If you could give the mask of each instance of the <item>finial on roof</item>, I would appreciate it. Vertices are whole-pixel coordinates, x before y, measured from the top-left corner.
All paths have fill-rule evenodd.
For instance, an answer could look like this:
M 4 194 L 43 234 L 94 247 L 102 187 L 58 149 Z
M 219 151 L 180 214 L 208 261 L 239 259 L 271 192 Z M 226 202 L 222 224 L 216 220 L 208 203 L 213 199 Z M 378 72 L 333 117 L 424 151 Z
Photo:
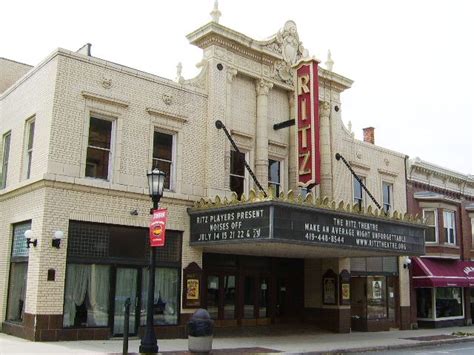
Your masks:
M 352 129 L 352 123 L 349 119 L 348 124 L 348 129 L 351 136 L 353 139 L 355 136 L 355 134 Z
M 327 59 L 325 63 L 325 65 L 327 69 L 327 70 L 332 71 L 333 69 L 334 61 L 333 61 L 331 56 L 331 52 L 332 51 L 328 50 L 328 54 Z
M 218 8 L 218 0 L 215 0 L 214 5 L 214 7 L 211 13 L 210 13 L 213 22 L 219 23 L 219 20 L 221 16 L 221 13 Z
M 179 83 L 181 83 L 185 80 L 184 79 L 182 75 L 182 69 L 183 67 L 181 62 L 179 62 L 176 67 L 177 68 L 177 72 L 175 81 Z

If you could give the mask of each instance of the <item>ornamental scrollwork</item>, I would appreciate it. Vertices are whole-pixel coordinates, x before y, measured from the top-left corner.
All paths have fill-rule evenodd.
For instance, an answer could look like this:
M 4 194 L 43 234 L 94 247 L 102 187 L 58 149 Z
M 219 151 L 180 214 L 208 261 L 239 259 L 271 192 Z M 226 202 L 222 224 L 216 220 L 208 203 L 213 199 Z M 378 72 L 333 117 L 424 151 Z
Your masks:
M 274 64 L 274 76 L 289 85 L 293 85 L 294 70 L 292 67 L 299 59 L 306 55 L 306 52 L 299 38 L 295 22 L 293 21 L 287 21 L 282 29 L 276 34 L 274 38 L 263 47 L 282 56 L 283 60 Z

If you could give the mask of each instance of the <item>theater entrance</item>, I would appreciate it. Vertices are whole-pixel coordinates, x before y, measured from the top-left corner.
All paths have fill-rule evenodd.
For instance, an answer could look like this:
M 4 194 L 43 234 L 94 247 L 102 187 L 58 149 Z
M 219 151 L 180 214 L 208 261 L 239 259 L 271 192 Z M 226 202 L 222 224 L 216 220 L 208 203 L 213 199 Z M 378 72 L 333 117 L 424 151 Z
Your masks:
M 205 253 L 203 257 L 205 287 L 203 296 L 204 304 L 217 326 L 242 326 L 263 325 L 301 320 L 303 312 L 303 303 L 304 264 L 302 259 L 294 259 L 263 257 L 256 257 L 233 255 Z

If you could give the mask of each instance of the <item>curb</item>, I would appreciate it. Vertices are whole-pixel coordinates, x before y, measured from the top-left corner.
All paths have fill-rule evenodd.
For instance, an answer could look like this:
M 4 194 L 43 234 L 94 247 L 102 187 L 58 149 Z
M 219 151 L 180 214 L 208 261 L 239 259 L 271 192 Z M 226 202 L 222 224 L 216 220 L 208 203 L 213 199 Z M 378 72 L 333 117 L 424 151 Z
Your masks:
M 299 354 L 312 354 L 316 355 L 343 354 L 363 352 L 368 352 L 381 351 L 403 349 L 430 347 L 438 346 L 448 344 L 462 343 L 467 342 L 474 341 L 474 336 L 464 336 L 456 339 L 437 340 L 431 341 L 416 341 L 416 343 L 410 344 L 389 345 L 385 345 L 369 347 L 350 348 L 346 349 L 344 348 L 332 350 L 325 351 L 321 351 L 298 353 Z

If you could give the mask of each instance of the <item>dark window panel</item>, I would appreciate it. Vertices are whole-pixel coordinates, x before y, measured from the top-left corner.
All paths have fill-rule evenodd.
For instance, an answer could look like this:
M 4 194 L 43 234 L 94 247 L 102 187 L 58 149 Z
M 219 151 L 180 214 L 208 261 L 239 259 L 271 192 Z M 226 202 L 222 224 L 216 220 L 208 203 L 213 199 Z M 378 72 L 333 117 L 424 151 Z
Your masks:
M 235 151 L 231 151 L 231 165 L 230 169 L 231 169 L 230 173 L 234 175 L 238 175 L 243 177 L 245 174 L 245 163 L 244 165 L 245 159 L 245 154 L 240 152 L 240 153 Z
M 111 121 L 99 119 L 91 117 L 90 121 L 89 134 L 89 146 L 97 147 L 99 148 L 110 149 L 111 145 L 111 137 L 112 123 Z
M 153 156 L 154 159 L 161 159 L 165 160 L 172 161 L 173 136 L 171 135 L 159 132 L 154 132 Z
M 110 152 L 106 150 L 102 150 L 89 147 L 87 150 L 86 173 L 84 174 L 88 177 L 91 177 L 104 179 L 108 179 L 109 161 Z

